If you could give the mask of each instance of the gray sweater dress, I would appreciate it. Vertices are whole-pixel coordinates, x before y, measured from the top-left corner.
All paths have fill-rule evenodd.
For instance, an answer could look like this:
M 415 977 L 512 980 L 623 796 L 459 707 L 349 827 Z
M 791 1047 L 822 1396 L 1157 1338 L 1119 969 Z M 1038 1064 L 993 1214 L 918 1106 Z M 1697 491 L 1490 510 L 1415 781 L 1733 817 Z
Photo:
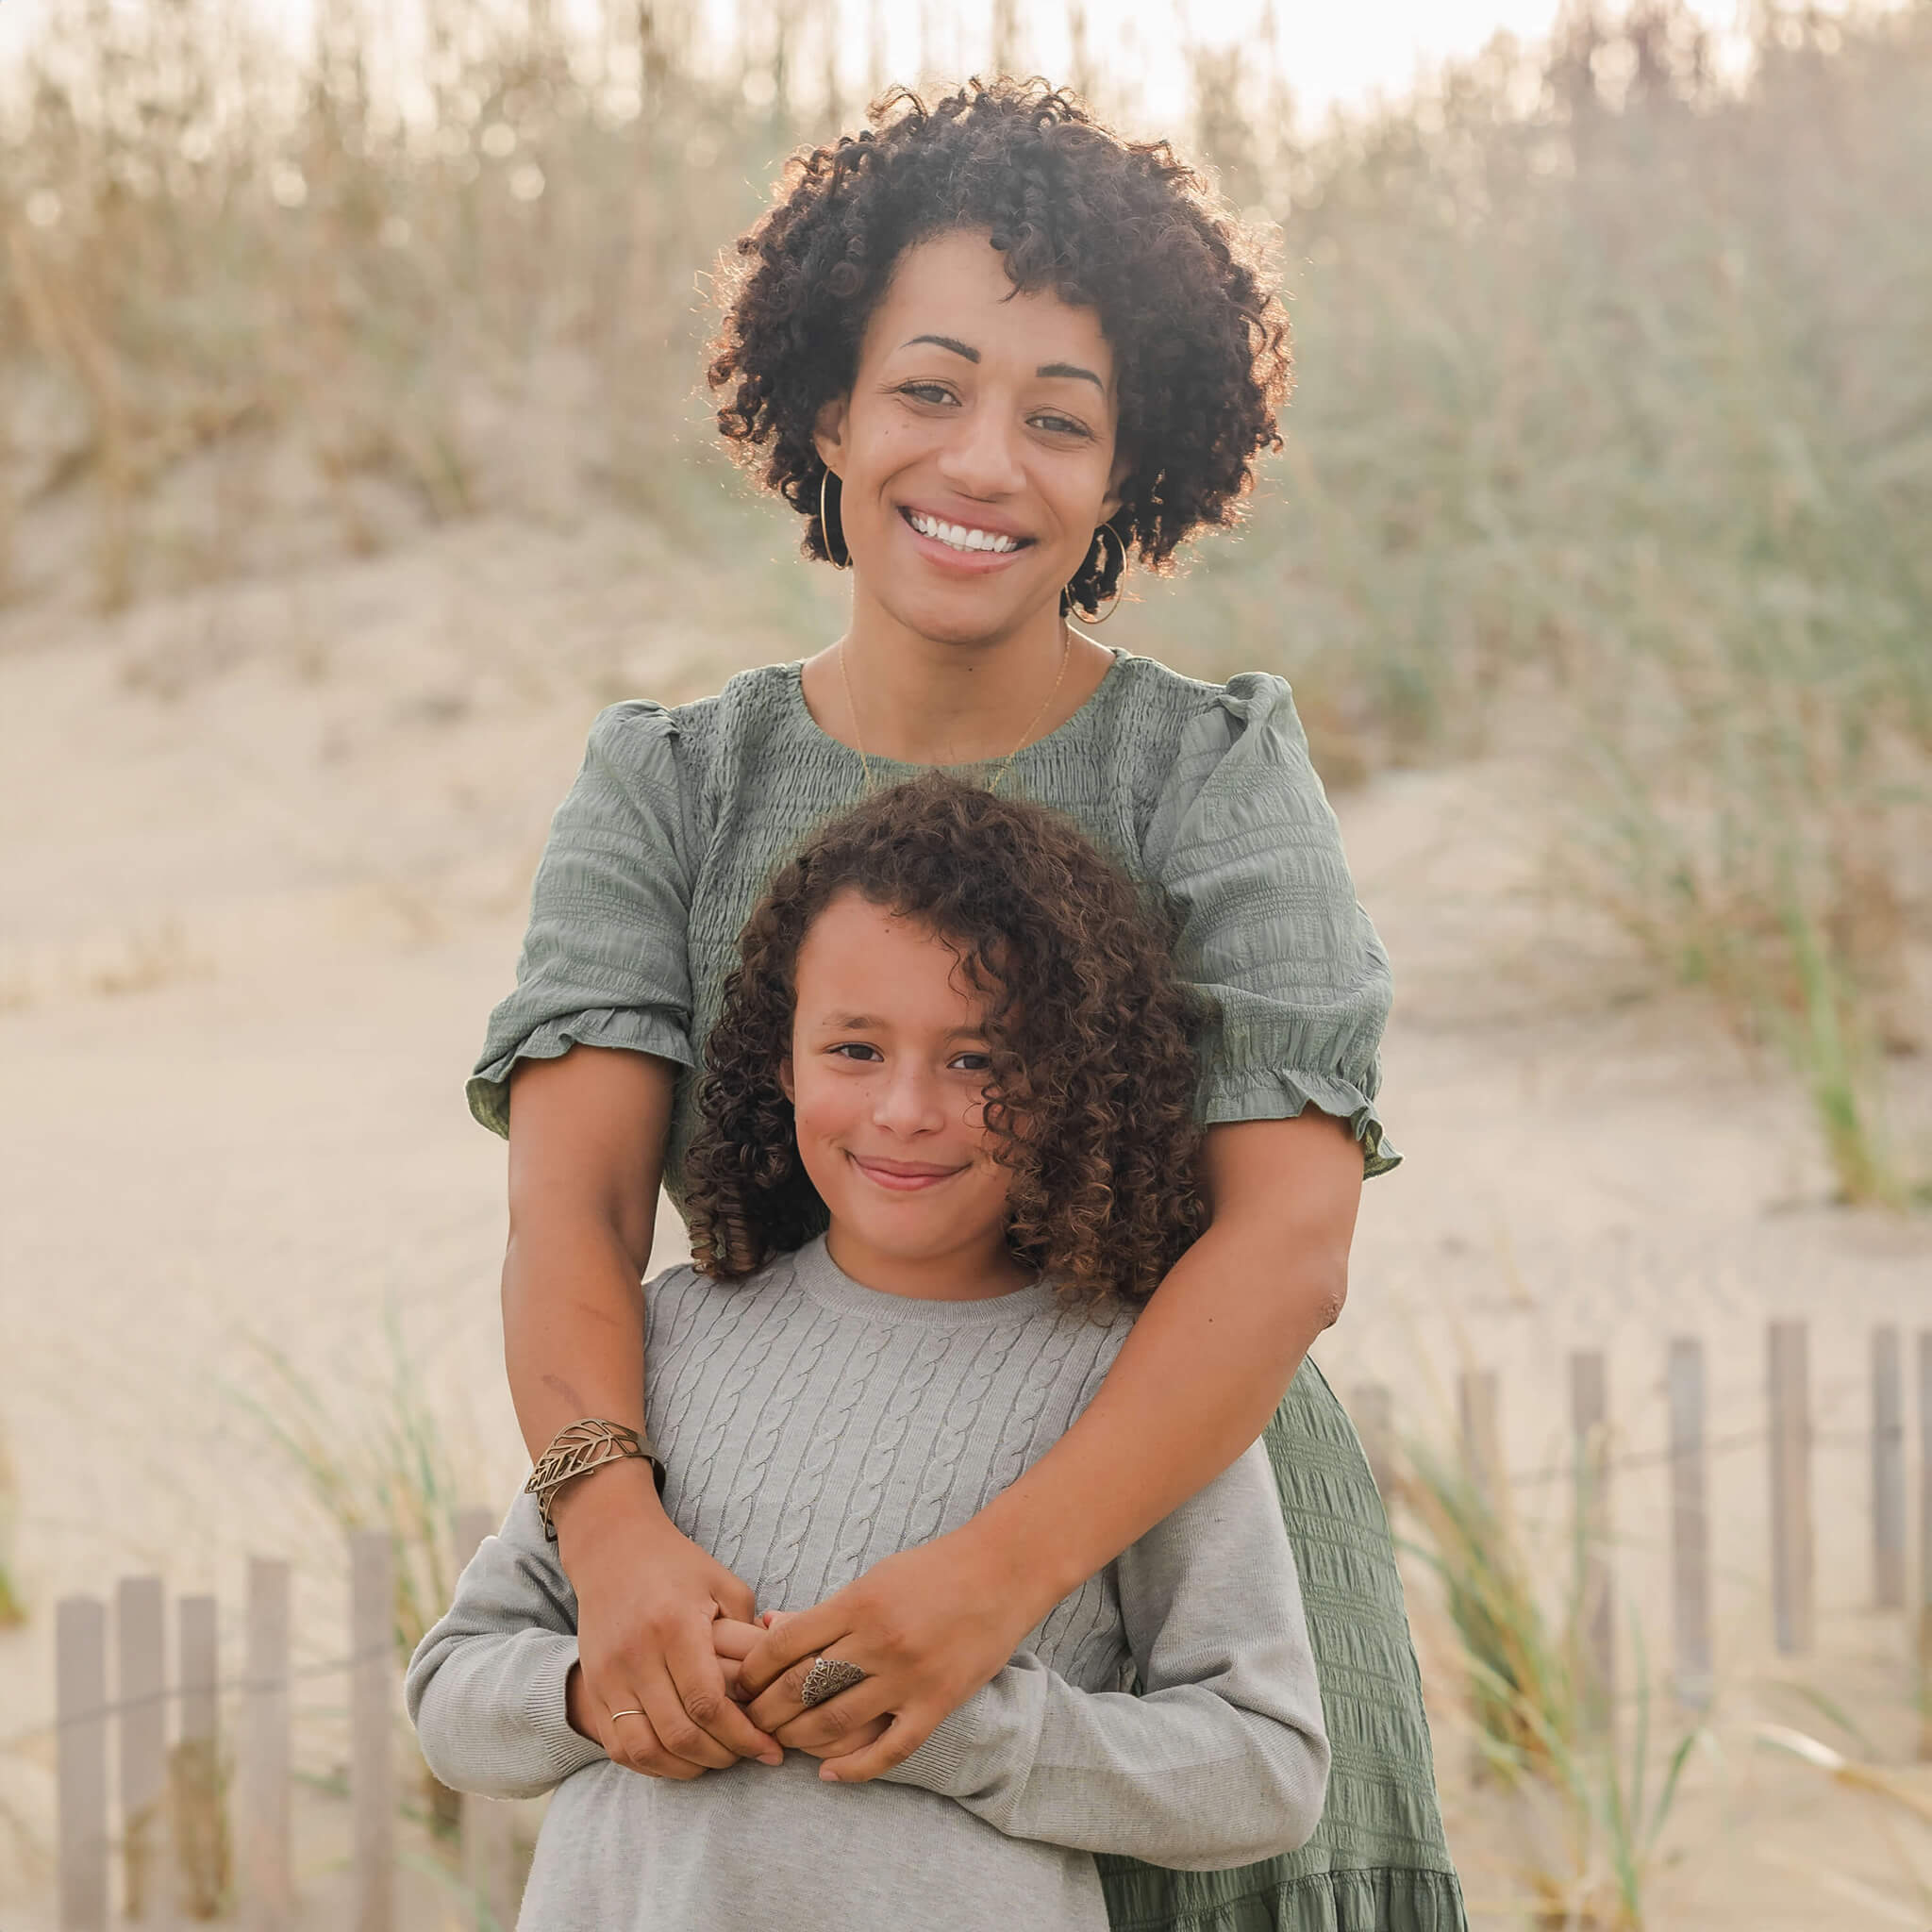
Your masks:
M 864 1932 L 1100 1932 L 1109 1923 L 1093 1853 L 1123 1853 L 1182 1870 L 1233 1867 L 1290 1851 L 1308 1839 L 1321 1814 L 1330 1753 L 1295 1571 L 1267 1457 L 1258 1445 L 1047 1615 L 1009 1663 L 888 1778 L 851 1788 L 820 1782 L 817 1759 L 793 1751 L 780 1768 L 746 1762 L 680 1784 L 617 1768 L 567 1724 L 564 1686 L 575 1655 L 575 1597 L 526 1496 L 462 1574 L 451 1610 L 425 1638 L 408 1673 L 408 1704 L 430 1769 L 456 1789 L 508 1798 L 553 1790 L 519 1924 L 525 1932 L 767 1932 L 820 1926 Z M 1043 1283 L 989 1301 L 935 1303 L 871 1291 L 842 1274 L 819 1241 L 735 1287 L 674 1268 L 646 1287 L 647 1424 L 669 1467 L 664 1502 L 678 1526 L 754 1588 L 760 1609 L 808 1608 L 880 1559 L 960 1526 L 1061 1436 L 1099 1385 L 1129 1329 L 1127 1313 L 1067 1310 Z

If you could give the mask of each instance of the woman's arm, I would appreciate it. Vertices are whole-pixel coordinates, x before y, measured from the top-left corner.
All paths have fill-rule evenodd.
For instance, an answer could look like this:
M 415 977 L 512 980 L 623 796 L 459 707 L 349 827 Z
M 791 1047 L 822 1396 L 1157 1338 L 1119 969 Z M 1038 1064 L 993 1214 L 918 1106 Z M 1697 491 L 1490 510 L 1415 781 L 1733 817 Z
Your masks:
M 1083 1690 L 1024 1653 L 945 1721 L 908 1761 L 885 1775 L 946 1794 L 1006 1834 L 1094 1852 L 1128 1854 L 1172 1869 L 1208 1870 L 1248 1864 L 1299 1848 L 1322 1816 L 1329 1757 L 1317 1674 L 1267 1454 L 1257 1445 L 1121 1555 L 1116 1567 L 1123 1618 L 1143 1694 Z
M 1311 1110 L 1296 1119 L 1222 1124 L 1208 1131 L 1203 1165 L 1213 1220 L 1150 1300 L 1088 1410 L 1031 1469 L 959 1531 L 884 1560 L 831 1598 L 775 1628 L 742 1666 L 752 1719 L 788 1746 L 821 1749 L 890 1710 L 896 1719 L 884 1737 L 829 1763 L 841 1781 L 863 1781 L 905 1761 L 946 1715 L 994 1675 L 1048 1609 L 1219 1474 L 1259 1437 L 1312 1341 L 1341 1312 L 1362 1177 L 1362 1152 L 1346 1125 Z M 783 1675 L 793 1663 L 827 1652 L 861 1666 L 870 1680 L 807 1714 Z
M 513 1077 L 509 1132 L 509 1237 L 502 1281 L 506 1361 L 519 1422 L 533 1457 L 569 1423 L 594 1416 L 641 1430 L 645 1367 L 640 1283 L 647 1268 L 676 1069 L 652 1055 L 578 1045 L 561 1058 L 521 1062 Z M 605 1712 L 636 1709 L 607 1740 L 613 1757 L 639 1772 L 679 1777 L 751 1756 L 775 1762 L 781 1754 L 728 1696 L 708 1631 L 714 1616 L 751 1617 L 753 1592 L 678 1531 L 663 1511 L 647 1464 L 631 1460 L 568 1485 L 554 1505 L 560 1559 L 578 1598 L 578 1642 L 589 1707 Z

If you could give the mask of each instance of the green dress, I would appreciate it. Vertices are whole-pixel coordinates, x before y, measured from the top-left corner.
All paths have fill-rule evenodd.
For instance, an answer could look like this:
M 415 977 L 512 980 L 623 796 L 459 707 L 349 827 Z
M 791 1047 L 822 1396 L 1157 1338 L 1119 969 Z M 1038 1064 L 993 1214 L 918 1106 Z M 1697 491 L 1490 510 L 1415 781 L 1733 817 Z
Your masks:
M 1248 674 L 1217 688 L 1122 653 L 1087 704 L 1059 729 L 1018 753 L 1003 788 L 1062 810 L 1135 875 L 1158 883 L 1179 909 L 1182 969 L 1209 995 L 1218 1016 L 1205 1042 L 1199 1112 L 1208 1124 L 1293 1117 L 1309 1106 L 1350 1124 L 1371 1175 L 1396 1164 L 1374 1105 L 1391 983 L 1385 953 L 1355 897 L 1339 836 L 1284 681 Z M 649 1052 L 691 1070 L 718 1014 L 741 928 L 776 863 L 823 821 L 860 796 L 866 777 L 858 755 L 821 730 L 806 708 L 795 663 L 740 674 L 717 696 L 672 709 L 641 701 L 614 706 L 595 721 L 580 777 L 558 811 L 537 876 L 516 989 L 493 1012 L 468 1099 L 479 1122 L 507 1133 L 509 1074 L 518 1058 L 557 1057 L 577 1043 Z M 1465 1916 L 1437 1804 L 1427 1725 L 1387 1521 L 1354 1429 L 1317 1369 L 1304 1366 L 1265 1435 L 1300 1573 L 1333 1756 L 1326 1810 L 1314 1838 L 1295 1855 L 1235 1872 L 1174 1873 L 1119 1858 L 1101 1860 L 1113 1926 L 1131 1932 L 1461 1932 Z M 679 1079 L 665 1173 L 675 1200 L 694 1121 L 694 1081 Z M 874 758 L 873 782 L 894 782 L 915 769 Z

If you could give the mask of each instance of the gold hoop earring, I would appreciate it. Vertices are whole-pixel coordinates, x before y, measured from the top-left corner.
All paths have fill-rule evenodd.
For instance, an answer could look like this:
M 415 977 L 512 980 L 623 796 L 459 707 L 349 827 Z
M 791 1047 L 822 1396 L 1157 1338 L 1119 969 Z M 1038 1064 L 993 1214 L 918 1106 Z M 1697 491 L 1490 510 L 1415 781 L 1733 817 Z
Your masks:
M 819 510 L 822 542 L 828 559 L 838 569 L 844 570 L 851 562 L 849 546 L 843 546 L 842 519 L 840 543 L 845 548 L 844 557 L 834 554 L 827 512 L 827 486 L 833 475 L 827 468 L 823 470 L 819 498 Z
M 1115 591 L 1105 609 L 1090 616 L 1082 611 L 1074 598 L 1071 582 L 1066 591 L 1068 612 L 1088 628 L 1094 628 L 1107 622 L 1118 608 L 1122 598 L 1127 567 L 1127 558 L 1124 541 L 1109 524 L 1104 524 L 1095 529 L 1095 545 L 1100 549 L 1102 565 L 1105 560 L 1105 539 L 1111 537 L 1120 553 L 1120 569 Z

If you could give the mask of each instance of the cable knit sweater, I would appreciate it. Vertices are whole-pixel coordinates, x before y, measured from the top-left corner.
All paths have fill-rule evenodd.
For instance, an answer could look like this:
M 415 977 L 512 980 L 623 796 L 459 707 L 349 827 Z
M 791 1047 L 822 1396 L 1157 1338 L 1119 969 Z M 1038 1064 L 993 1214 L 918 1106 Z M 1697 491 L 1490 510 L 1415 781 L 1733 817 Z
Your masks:
M 821 1783 L 816 1759 L 793 1751 L 780 1768 L 745 1762 L 686 1784 L 647 1778 L 615 1766 L 567 1724 L 564 1684 L 576 1653 L 575 1597 L 526 1496 L 462 1574 L 451 1611 L 425 1637 L 408 1674 L 408 1703 L 430 1768 L 454 1788 L 508 1798 L 555 1790 L 518 1924 L 526 1932 L 766 1932 L 830 1926 L 847 1932 L 1102 1932 L 1108 1923 L 1092 1853 L 1118 1852 L 1190 1870 L 1243 1865 L 1299 1846 L 1320 1819 L 1328 1761 L 1319 1689 L 1274 1480 L 1258 1446 L 1054 1609 L 1008 1665 L 888 1778 L 854 1788 Z M 646 1287 L 647 1424 L 669 1467 L 664 1501 L 677 1525 L 755 1588 L 760 1608 L 807 1608 L 881 1558 L 961 1525 L 1067 1430 L 1124 1342 L 1129 1317 L 1066 1310 L 1043 1283 L 988 1302 L 933 1302 L 875 1293 L 841 1274 L 819 1241 L 734 1287 L 675 1268 Z

